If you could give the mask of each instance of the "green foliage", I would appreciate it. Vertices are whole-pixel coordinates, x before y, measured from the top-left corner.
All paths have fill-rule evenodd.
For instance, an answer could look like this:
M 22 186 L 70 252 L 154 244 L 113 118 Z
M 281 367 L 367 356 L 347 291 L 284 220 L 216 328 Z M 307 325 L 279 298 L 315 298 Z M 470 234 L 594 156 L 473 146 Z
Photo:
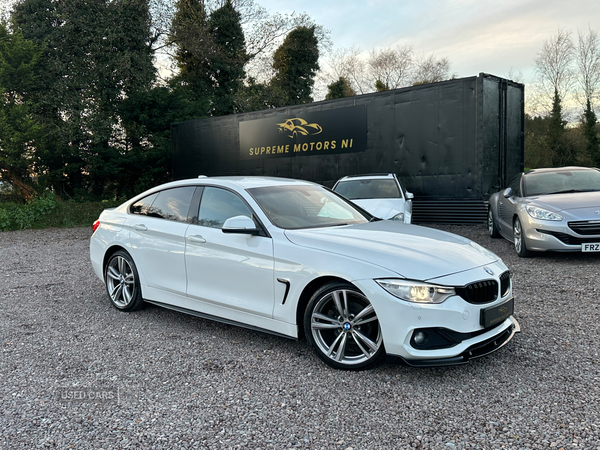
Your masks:
M 249 59 L 245 49 L 245 41 L 241 23 L 241 15 L 233 7 L 231 0 L 227 0 L 223 6 L 213 12 L 210 16 L 208 23 L 215 49 L 210 61 L 210 76 L 213 81 L 213 99 L 212 116 L 231 114 L 236 112 L 235 103 L 236 96 L 243 85 L 243 79 L 245 75 L 244 66 Z
M 124 101 L 119 112 L 125 129 L 127 133 L 127 150 L 121 157 L 121 163 L 114 183 L 109 190 L 113 197 L 130 196 L 157 185 L 171 180 L 171 139 L 170 126 L 174 122 L 195 118 L 195 103 L 188 100 L 185 92 L 181 89 L 172 89 L 165 87 L 155 87 L 147 91 L 136 93 Z
M 24 205 L 14 204 L 10 204 L 0 205 L 0 231 L 17 230 L 22 229 L 31 228 L 34 223 L 52 212 L 56 207 L 56 197 L 52 194 L 47 194 L 43 196 L 31 201 Z
M 312 102 L 312 89 L 314 85 L 314 79 L 319 68 L 318 59 L 319 59 L 318 40 L 315 34 L 315 26 L 309 27 L 300 26 L 291 31 L 286 37 L 284 41 L 274 54 L 273 67 L 276 72 L 271 84 L 275 90 L 280 90 L 282 94 L 282 102 L 279 106 L 286 106 Z
M 86 227 L 92 225 L 104 209 L 117 206 L 122 203 L 125 199 L 105 201 L 91 202 L 60 201 L 52 194 L 46 194 L 26 204 L 18 204 L 12 203 L 0 204 L 0 231 L 11 231 L 25 229 Z
M 95 196 L 102 195 L 107 185 L 115 182 L 115 174 L 120 171 L 120 157 L 124 151 L 118 110 L 122 100 L 140 90 L 148 89 L 156 78 L 150 45 L 150 18 L 147 0 L 68 0 L 57 2 L 50 0 L 23 0 L 16 5 L 12 16 L 13 28 L 42 48 L 43 52 L 36 73 L 37 79 L 36 88 L 27 93 L 27 98 L 34 105 L 32 110 L 42 128 L 35 144 L 36 171 L 39 175 L 38 182 L 42 188 L 49 188 L 67 198 L 72 198 L 76 192 L 86 191 Z
M 39 120 L 32 114 L 33 105 L 28 94 L 34 88 L 37 78 L 35 72 L 41 53 L 41 49 L 30 41 L 25 40 L 21 32 L 9 33 L 5 25 L 0 23 L 0 181 L 8 182 L 26 199 L 31 199 L 35 192 L 29 180 L 29 174 L 37 161 L 30 151 L 40 134 Z
M 234 7 L 231 0 L 226 0 L 221 7 L 208 14 L 203 1 L 197 0 L 179 0 L 176 5 L 176 11 L 172 24 L 170 40 L 177 48 L 175 57 L 179 70 L 176 80 L 180 87 L 188 92 L 191 99 L 197 103 L 199 118 L 207 115 L 218 116 L 237 112 L 235 99 L 238 93 L 242 88 L 245 75 L 244 66 L 249 59 L 245 47 L 245 39 L 241 24 L 241 15 Z
M 600 141 L 596 127 L 598 123 L 596 115 L 591 106 L 590 100 L 588 98 L 582 121 L 583 129 L 583 134 L 586 140 L 586 150 L 592 162 L 595 167 L 600 167 Z
M 558 92 L 556 88 L 553 100 L 553 105 L 548 124 L 547 141 L 548 148 L 551 153 L 552 167 L 566 166 L 576 164 L 576 149 L 566 132 L 565 127 L 567 123 L 563 118 L 561 100 Z
M 552 167 L 552 154 L 549 150 L 547 143 L 547 139 L 549 124 L 549 118 L 536 117 L 532 117 L 526 114 L 524 124 L 525 135 L 524 140 L 525 166 L 531 168 Z
M 375 83 L 375 88 L 377 92 L 389 91 L 389 87 L 380 80 L 378 78 Z
M 178 0 L 175 6 L 176 10 L 171 27 L 170 42 L 176 45 L 175 59 L 180 72 L 174 81 L 189 92 L 190 99 L 203 108 L 198 117 L 208 116 L 209 108 L 209 98 L 211 93 L 212 81 L 208 76 L 208 69 L 206 63 L 206 56 L 212 52 L 213 45 L 209 30 L 207 14 L 203 0 Z
M 346 78 L 341 77 L 335 82 L 331 83 L 328 87 L 328 94 L 326 95 L 326 99 L 335 99 L 347 97 L 357 95 Z
M 548 167 L 558 167 L 571 164 L 575 165 L 588 166 L 592 164 L 590 157 L 586 149 L 586 142 L 583 126 L 564 128 L 558 137 L 559 141 L 555 143 L 553 148 L 549 145 L 551 133 L 552 117 L 532 117 L 526 114 L 525 119 L 525 167 L 533 168 Z M 567 152 L 571 159 L 565 163 L 555 152 L 557 148 L 563 152 Z

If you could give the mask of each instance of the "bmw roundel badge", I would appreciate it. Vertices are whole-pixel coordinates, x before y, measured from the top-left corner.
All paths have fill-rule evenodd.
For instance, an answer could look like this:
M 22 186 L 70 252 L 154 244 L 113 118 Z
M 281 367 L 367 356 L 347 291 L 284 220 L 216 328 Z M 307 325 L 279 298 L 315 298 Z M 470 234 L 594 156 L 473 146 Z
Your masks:
M 486 272 L 487 273 L 490 275 L 494 275 L 494 272 L 490 269 L 488 267 L 484 267 L 484 269 Z

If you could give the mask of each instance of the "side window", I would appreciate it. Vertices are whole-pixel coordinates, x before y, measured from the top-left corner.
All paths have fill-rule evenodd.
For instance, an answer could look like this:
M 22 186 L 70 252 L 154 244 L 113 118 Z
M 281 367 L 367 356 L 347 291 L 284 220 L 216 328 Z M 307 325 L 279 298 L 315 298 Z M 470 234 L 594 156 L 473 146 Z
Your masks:
M 516 176 L 509 182 L 508 187 L 512 188 L 513 194 L 513 195 L 518 196 L 520 197 L 521 195 L 520 183 L 522 174 L 520 174 Z
M 224 189 L 212 187 L 205 187 L 201 200 L 198 218 L 198 225 L 220 229 L 228 218 L 243 215 L 252 218 L 252 213 L 250 209 L 242 199 L 234 193 Z
M 158 195 L 158 193 L 153 194 L 139 200 L 130 207 L 130 211 L 132 214 L 145 215 L 149 215 L 150 207 L 151 209 L 152 204 Z
M 164 190 L 147 197 L 132 205 L 131 210 L 132 214 L 138 214 L 175 221 L 184 222 L 188 222 L 188 212 L 191 200 L 196 188 L 189 186 Z

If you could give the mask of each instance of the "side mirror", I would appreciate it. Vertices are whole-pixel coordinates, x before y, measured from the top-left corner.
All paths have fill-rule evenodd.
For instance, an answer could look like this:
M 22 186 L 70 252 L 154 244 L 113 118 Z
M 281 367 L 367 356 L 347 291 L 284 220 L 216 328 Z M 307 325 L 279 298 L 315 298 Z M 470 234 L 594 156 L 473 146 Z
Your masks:
M 408 200 L 412 200 L 414 198 L 414 194 L 410 192 L 406 192 L 406 199 Z
M 243 215 L 232 217 L 224 222 L 222 229 L 222 233 L 241 234 L 246 234 L 257 235 L 259 231 L 256 226 L 256 225 L 252 219 Z
M 512 188 L 509 187 L 504 190 L 502 194 L 505 198 L 509 198 L 513 196 L 513 193 Z

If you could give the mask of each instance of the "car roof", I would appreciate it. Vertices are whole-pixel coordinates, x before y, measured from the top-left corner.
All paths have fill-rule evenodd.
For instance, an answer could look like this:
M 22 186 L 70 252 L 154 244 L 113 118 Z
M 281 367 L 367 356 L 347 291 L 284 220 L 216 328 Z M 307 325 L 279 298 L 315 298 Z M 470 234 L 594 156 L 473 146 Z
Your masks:
M 314 185 L 316 184 L 308 181 L 294 179 L 275 177 L 249 176 L 221 176 L 211 177 L 201 176 L 197 178 L 186 179 L 175 181 L 158 186 L 154 189 L 162 189 L 188 185 L 200 185 L 204 184 L 228 187 L 232 187 L 236 186 L 240 188 L 245 189 L 260 187 L 279 186 L 287 186 L 294 185 L 299 186 Z
M 574 166 L 565 166 L 567 167 L 549 168 L 544 168 L 532 169 L 526 172 L 524 174 L 537 173 L 560 172 L 560 171 L 583 170 L 599 170 L 595 168 L 584 167 Z
M 366 174 L 352 175 L 346 176 L 340 179 L 338 182 L 342 181 L 346 181 L 352 179 L 352 180 L 359 179 L 357 180 L 364 179 L 375 179 L 394 178 L 394 174 L 392 173 L 377 173 L 375 174 Z

